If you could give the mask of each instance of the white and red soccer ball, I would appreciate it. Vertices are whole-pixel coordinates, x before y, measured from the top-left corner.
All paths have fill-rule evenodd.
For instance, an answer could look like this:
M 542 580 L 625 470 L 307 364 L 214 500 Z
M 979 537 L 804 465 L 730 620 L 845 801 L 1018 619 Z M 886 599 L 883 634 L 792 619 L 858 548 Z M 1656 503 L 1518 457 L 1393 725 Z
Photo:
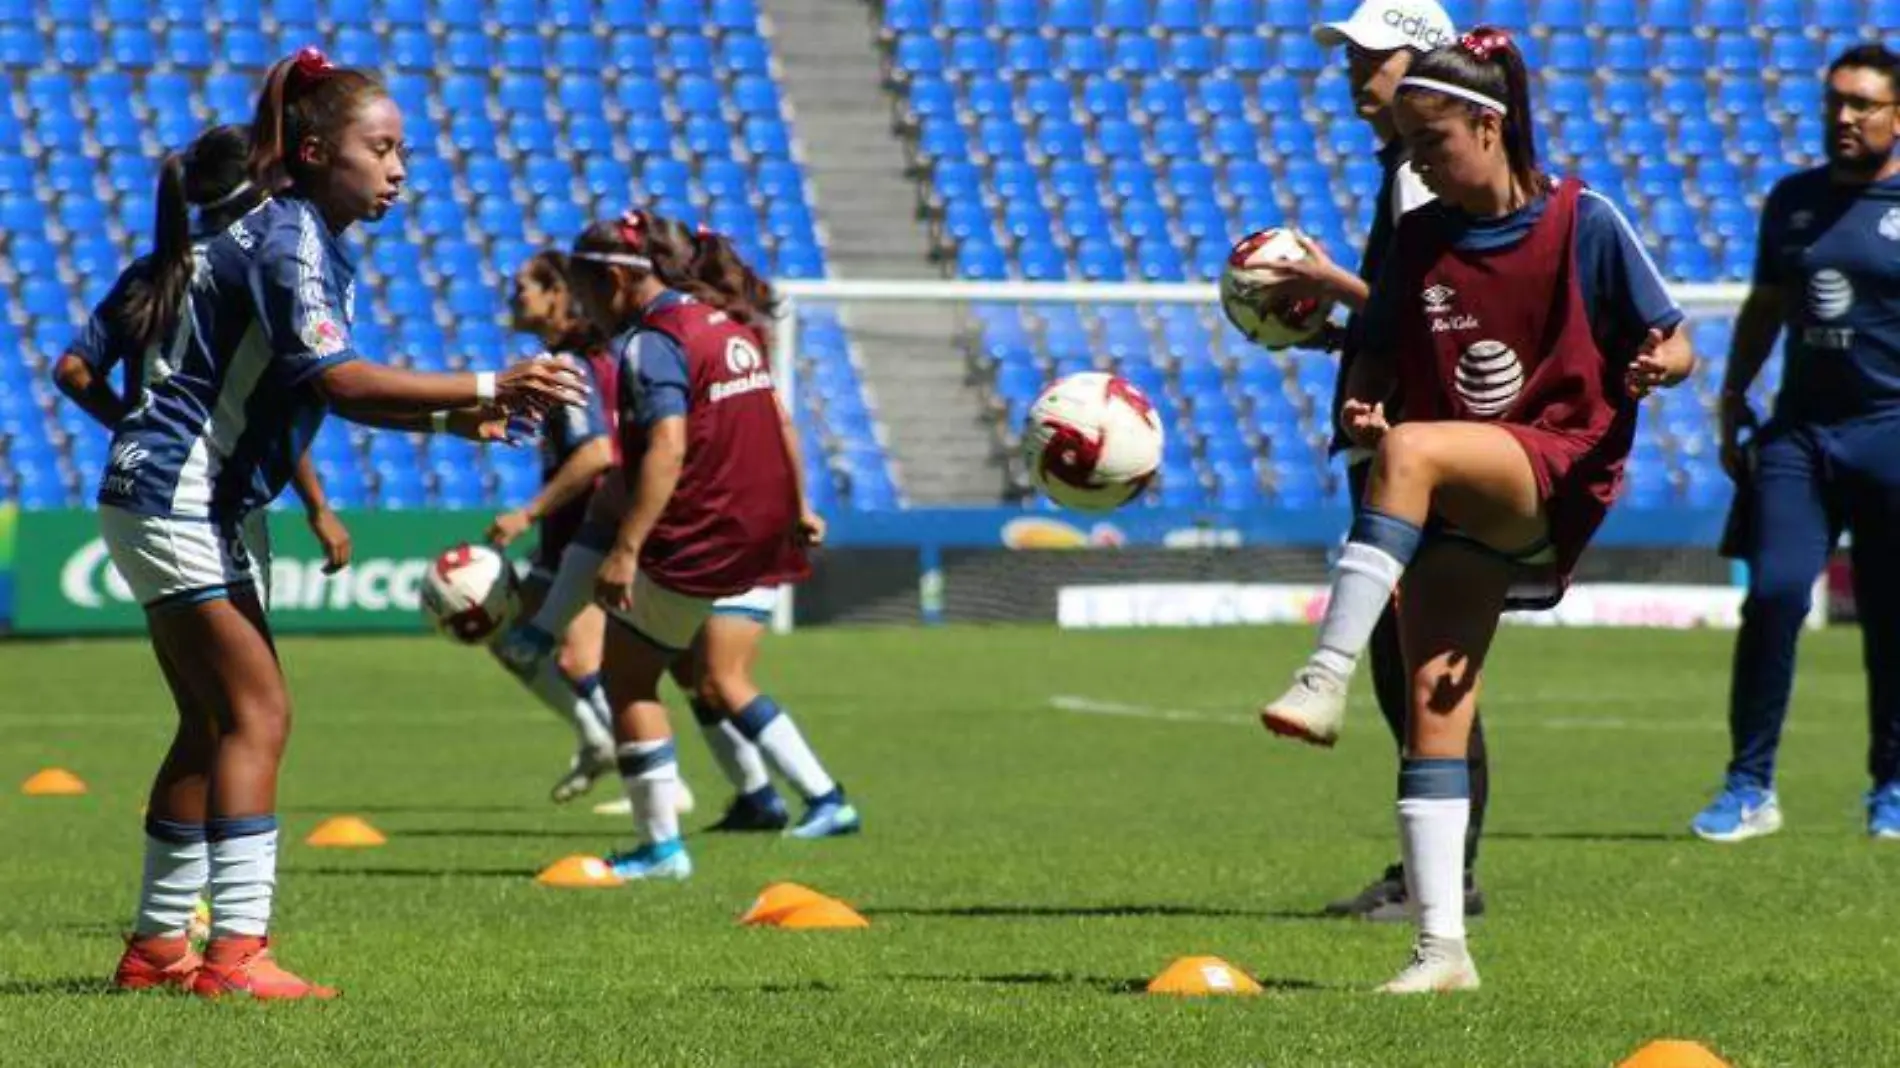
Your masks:
M 1107 512 L 1133 501 L 1151 483 L 1161 462 L 1165 433 L 1152 403 L 1135 385 L 1106 372 L 1082 372 L 1065 377 L 1049 386 L 1032 405 L 1022 437 L 1023 455 L 1035 486 L 1059 505 L 1084 512 Z
M 1309 258 L 1298 231 L 1291 228 L 1270 228 L 1247 235 L 1233 246 L 1220 279 L 1220 297 L 1223 310 L 1232 325 L 1251 341 L 1271 349 L 1282 349 L 1311 340 L 1324 328 L 1333 307 L 1329 301 L 1273 295 L 1270 288 L 1286 276 L 1277 265 Z
M 514 569 L 502 554 L 486 546 L 462 544 L 445 551 L 432 563 L 420 586 L 419 595 L 422 610 L 438 631 L 463 644 L 480 644 L 497 634 L 513 620 L 520 604 Z

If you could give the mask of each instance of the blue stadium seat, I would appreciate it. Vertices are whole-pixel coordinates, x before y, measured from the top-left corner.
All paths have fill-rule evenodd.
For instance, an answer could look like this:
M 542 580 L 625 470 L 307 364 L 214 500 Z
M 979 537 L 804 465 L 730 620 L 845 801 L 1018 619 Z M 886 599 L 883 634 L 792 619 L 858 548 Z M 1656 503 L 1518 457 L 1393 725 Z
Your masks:
M 333 39 L 330 50 L 335 62 L 341 65 L 373 70 L 383 66 L 383 37 L 374 31 L 356 26 L 350 25 L 337 31 Z
M 470 29 L 458 29 L 450 32 L 445 42 L 445 59 L 449 66 L 455 69 L 475 73 L 485 73 L 492 69 L 493 63 L 486 34 Z
M 156 63 L 157 47 L 152 32 L 145 25 L 118 25 L 111 29 L 107 53 L 115 64 L 121 68 L 136 69 L 151 67 Z
M 1663 34 L 1658 40 L 1657 63 L 1661 70 L 1686 74 L 1707 72 L 1711 64 L 1710 48 L 1705 40 L 1691 33 L 1679 32 Z
M 54 32 L 52 54 L 58 62 L 69 67 L 84 69 L 97 66 L 104 51 L 97 33 L 88 25 L 64 25 L 56 28 Z
M 436 65 L 434 40 L 425 30 L 409 28 L 395 30 L 390 39 L 390 59 L 398 69 L 412 71 L 431 71 Z

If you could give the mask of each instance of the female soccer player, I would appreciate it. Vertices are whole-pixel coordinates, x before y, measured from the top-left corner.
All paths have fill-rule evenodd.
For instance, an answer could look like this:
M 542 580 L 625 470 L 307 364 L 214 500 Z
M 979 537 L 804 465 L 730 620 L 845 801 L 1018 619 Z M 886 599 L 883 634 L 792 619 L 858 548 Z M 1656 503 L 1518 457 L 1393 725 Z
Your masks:
M 738 794 L 714 830 L 777 830 L 786 827 L 790 817 L 767 772 L 767 762 L 798 789 L 807 804 L 806 814 L 788 833 L 798 838 L 818 838 L 857 833 L 862 818 L 808 744 L 792 717 L 756 685 L 751 672 L 781 591 L 775 587 L 761 587 L 718 601 L 693 643 L 689 656 L 676 660 L 671 672 L 686 695 L 710 748 Z M 723 236 L 703 230 L 693 236 L 692 275 L 706 288 L 708 301 L 740 320 L 768 342 L 777 303 L 770 285 L 748 266 Z M 809 508 L 796 432 L 781 402 L 779 406 L 781 433 L 791 458 L 800 515 L 799 535 L 808 547 L 823 544 L 825 522 Z
M 348 335 L 355 263 L 341 236 L 358 221 L 378 219 L 398 200 L 404 179 L 402 115 L 380 85 L 366 73 L 334 67 L 315 49 L 273 65 L 261 93 L 252 134 L 250 177 L 275 197 L 194 252 L 180 221 L 190 210 L 178 158 L 165 162 L 151 271 L 122 305 L 126 334 L 141 352 L 156 345 L 170 372 L 147 383 L 141 404 L 120 421 L 98 495 L 102 533 L 112 560 L 146 610 L 148 628 L 179 712 L 178 730 L 149 795 L 144 875 L 136 928 L 114 978 L 119 987 L 184 986 L 205 997 L 239 992 L 262 998 L 330 997 L 334 990 L 305 981 L 274 963 L 266 940 L 276 877 L 276 781 L 289 726 L 289 700 L 269 629 L 255 589 L 256 566 L 236 531 L 281 491 L 292 468 L 330 408 L 355 421 L 410 430 L 447 429 L 475 437 L 498 438 L 502 424 L 487 415 L 578 401 L 580 381 L 560 362 L 530 361 L 497 373 L 419 374 L 378 366 L 357 358 Z M 184 934 L 199 894 L 210 886 L 211 938 L 201 961 Z
M 1791 695 L 1797 642 L 1811 605 L 1811 588 L 1844 528 L 1852 532 L 1853 579 L 1863 638 L 1870 730 L 1865 829 L 1876 840 L 1900 840 L 1900 578 L 1895 550 L 1900 528 L 1900 270 L 1894 251 L 1900 223 L 1900 57 L 1879 43 L 1844 51 L 1829 67 L 1825 85 L 1827 164 L 1780 179 L 1763 205 L 1757 267 L 1748 297 L 1738 316 L 1722 391 L 1722 459 L 1750 505 L 1736 550 L 1748 563 L 1749 587 L 1733 657 L 1729 719 L 1732 749 L 1723 788 L 1691 825 L 1704 840 L 1734 843 L 1780 830 L 1782 819 L 1774 786 L 1776 757 Z M 1786 329 L 1785 374 L 1772 417 L 1751 442 L 1754 463 L 1745 462 L 1739 434 L 1755 424 L 1746 393 Z
M 1345 452 L 1353 501 L 1362 501 L 1372 454 L 1351 447 L 1338 416 L 1364 333 L 1362 312 L 1390 247 L 1397 219 L 1433 199 L 1412 168 L 1393 122 L 1393 105 L 1398 84 L 1416 58 L 1456 38 L 1450 17 L 1435 0 L 1365 0 L 1346 21 L 1317 25 L 1313 35 L 1323 46 L 1343 45 L 1347 54 L 1349 81 L 1358 114 L 1380 139 L 1378 157 L 1383 176 L 1358 276 L 1337 265 L 1317 242 L 1305 241 L 1309 259 L 1286 265 L 1287 281 L 1273 288 L 1276 294 L 1332 300 L 1354 310 L 1343 331 L 1335 335 L 1341 352 L 1332 413 L 1334 428 L 1333 452 Z M 1405 740 L 1409 684 L 1400 647 L 1397 614 L 1389 605 L 1373 632 L 1368 657 L 1376 702 L 1402 754 Z M 1485 908 L 1474 870 L 1489 794 L 1488 762 L 1481 715 L 1475 715 L 1469 752 L 1471 815 L 1465 855 L 1465 909 L 1468 916 L 1480 915 Z M 1328 904 L 1327 914 L 1399 922 L 1410 916 L 1402 863 L 1394 863 L 1354 897 Z
M 590 226 L 575 245 L 572 282 L 583 307 L 602 330 L 613 334 L 621 363 L 618 402 L 627 509 L 596 579 L 596 597 L 611 617 L 605 660 L 609 696 L 616 713 L 619 764 L 641 840 L 636 850 L 610 858 L 616 872 L 627 878 L 685 878 L 691 873 L 672 800 L 677 771 L 674 743 L 657 687 L 672 660 L 688 649 L 720 598 L 804 578 L 810 569 L 799 538 L 800 511 L 793 459 L 785 441 L 763 341 L 756 331 L 691 294 L 706 288 L 690 276 L 690 238 L 679 225 L 635 212 Z
M 590 394 L 585 403 L 566 407 L 545 420 L 541 437 L 543 486 L 531 501 L 495 517 L 487 533 L 491 543 L 504 548 L 534 525 L 540 528 L 530 573 L 521 590 L 523 613 L 531 617 L 541 606 L 565 549 L 586 517 L 589 500 L 600 480 L 617 462 L 611 428 L 601 405 L 612 397 L 613 370 L 601 337 L 577 307 L 567 281 L 567 256 L 556 249 L 538 252 L 517 270 L 511 302 L 513 329 L 536 336 L 550 353 L 568 357 L 589 378 Z M 546 705 L 572 724 L 578 746 L 566 772 L 555 782 L 550 797 L 563 804 L 591 789 L 597 779 L 614 768 L 614 748 L 609 709 L 599 681 L 604 616 L 597 606 L 585 605 L 561 629 L 558 656 L 547 656 L 521 681 Z
M 1507 600 L 1552 604 L 1618 491 L 1642 395 L 1687 378 L 1695 361 L 1677 327 L 1683 319 L 1627 224 L 1611 203 L 1568 179 L 1552 181 L 1537 166 L 1527 75 L 1519 53 L 1503 31 L 1482 28 L 1417 60 L 1399 84 L 1395 118 L 1417 172 L 1439 201 L 1405 216 L 1365 317 L 1366 335 L 1343 414 L 1354 443 L 1376 451 L 1361 510 L 1339 562 L 1316 650 L 1287 693 L 1262 708 L 1262 720 L 1273 732 L 1330 746 L 1340 730 L 1351 671 L 1401 578 L 1400 620 L 1412 686 L 1407 752 L 1402 762 L 1398 806 L 1406 878 L 1421 928 L 1412 963 L 1381 989 L 1394 994 L 1475 988 L 1479 979 L 1465 945 L 1462 862 L 1469 813 L 1468 744 L 1485 655 Z
M 56 362 L 52 375 L 59 390 L 108 431 L 114 431 L 125 415 L 140 404 L 145 383 L 172 370 L 164 354 L 140 346 L 125 334 L 124 304 L 149 281 L 150 257 L 140 257 L 123 271 L 78 336 Z M 176 156 L 178 170 L 161 175 L 163 181 L 181 183 L 187 213 L 169 215 L 164 224 L 174 228 L 170 240 L 187 239 L 195 249 L 264 202 L 265 194 L 248 178 L 249 129 L 240 125 L 222 125 L 209 130 Z M 324 573 L 334 573 L 349 564 L 352 548 L 349 532 L 329 505 L 320 480 L 306 453 L 299 458 L 291 481 L 306 510 L 306 518 L 325 555 Z M 269 545 L 263 512 L 256 512 L 243 533 L 254 556 L 269 559 Z M 115 394 L 107 381 L 115 366 L 121 370 L 121 390 Z M 268 574 L 258 576 L 268 586 Z

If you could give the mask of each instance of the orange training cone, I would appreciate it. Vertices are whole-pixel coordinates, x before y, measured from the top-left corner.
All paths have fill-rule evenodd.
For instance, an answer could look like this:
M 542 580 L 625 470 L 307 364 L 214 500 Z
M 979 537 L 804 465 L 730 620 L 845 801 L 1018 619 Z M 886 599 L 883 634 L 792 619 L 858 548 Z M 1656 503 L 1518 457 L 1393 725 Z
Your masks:
M 77 775 L 63 768 L 49 767 L 34 774 L 24 781 L 21 787 L 21 793 L 30 796 L 76 796 L 87 794 L 87 786 Z
M 738 921 L 741 925 L 764 926 L 776 925 L 779 919 L 803 906 L 826 900 L 826 896 L 806 886 L 788 882 L 780 882 L 766 886 Z
M 353 816 L 339 816 L 324 821 L 304 840 L 307 845 L 322 847 L 360 847 L 379 846 L 386 843 L 386 837 L 363 819 Z
M 1728 1064 L 1706 1047 L 1693 1041 L 1677 1040 L 1656 1040 L 1645 1045 L 1620 1064 L 1617 1068 L 1731 1068 Z
M 773 925 L 782 929 L 801 930 L 840 929 L 857 929 L 870 927 L 869 921 L 861 914 L 850 906 L 835 899 L 823 898 L 799 907 L 781 916 Z
M 1220 958 L 1209 956 L 1191 956 L 1175 960 L 1146 987 L 1147 993 L 1189 995 L 1235 994 L 1260 995 L 1264 990 L 1252 977 Z
M 571 855 L 562 858 L 539 873 L 535 881 L 540 885 L 565 888 L 590 888 L 623 886 L 626 880 L 616 874 L 600 857 L 588 855 Z

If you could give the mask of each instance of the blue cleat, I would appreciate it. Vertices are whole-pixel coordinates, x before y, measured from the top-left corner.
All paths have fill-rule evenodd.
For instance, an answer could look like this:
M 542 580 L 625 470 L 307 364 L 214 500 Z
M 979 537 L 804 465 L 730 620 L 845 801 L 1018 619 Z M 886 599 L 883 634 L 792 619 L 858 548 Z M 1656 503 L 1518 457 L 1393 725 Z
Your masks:
M 508 670 L 524 680 L 532 678 L 544 660 L 554 652 L 557 643 L 555 638 L 530 623 L 523 623 L 506 630 L 493 644 L 493 654 Z
M 772 786 L 768 785 L 750 793 L 737 795 L 721 819 L 706 829 L 711 832 L 775 832 L 784 830 L 790 823 L 789 812 L 783 800 Z
M 1895 781 L 1871 791 L 1867 797 L 1867 832 L 1869 836 L 1878 840 L 1900 840 L 1900 781 Z
M 785 834 L 790 837 L 801 839 L 814 839 L 855 834 L 861 830 L 861 818 L 857 810 L 849 803 L 841 787 L 824 796 L 813 800 L 804 817 Z
M 651 880 L 666 879 L 683 880 L 691 876 L 693 869 L 691 861 L 681 841 L 677 838 L 666 842 L 646 844 L 628 853 L 610 855 L 605 860 L 616 875 L 626 880 Z
M 1693 819 L 1691 829 L 1701 839 L 1712 842 L 1733 843 L 1772 834 L 1781 829 L 1783 823 L 1776 795 L 1772 790 L 1730 781 L 1713 801 Z M 1900 817 L 1900 803 L 1896 803 L 1895 813 Z

